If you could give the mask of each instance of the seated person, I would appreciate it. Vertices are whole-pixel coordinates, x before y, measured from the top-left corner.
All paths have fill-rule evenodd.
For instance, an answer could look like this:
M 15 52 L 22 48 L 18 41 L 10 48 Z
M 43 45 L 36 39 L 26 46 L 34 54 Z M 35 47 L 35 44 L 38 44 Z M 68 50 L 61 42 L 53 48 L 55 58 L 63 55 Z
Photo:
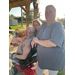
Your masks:
M 28 27 L 25 32 L 25 37 L 24 41 L 20 44 L 16 53 L 16 54 L 12 54 L 14 55 L 12 56 L 11 52 L 10 54 L 9 52 L 9 56 L 12 60 L 13 59 L 17 58 L 18 59 L 23 59 L 23 60 L 27 58 L 27 56 L 29 53 L 31 49 L 31 48 L 30 44 L 32 39 L 34 38 L 35 32 L 34 28 L 30 27 Z M 17 53 L 21 54 L 22 55 L 18 55 Z M 11 57 L 11 56 L 13 57 L 11 58 Z
M 15 29 L 15 33 L 11 41 L 10 45 L 17 46 L 21 43 L 22 43 L 24 38 L 25 38 L 25 30 L 21 30 Z

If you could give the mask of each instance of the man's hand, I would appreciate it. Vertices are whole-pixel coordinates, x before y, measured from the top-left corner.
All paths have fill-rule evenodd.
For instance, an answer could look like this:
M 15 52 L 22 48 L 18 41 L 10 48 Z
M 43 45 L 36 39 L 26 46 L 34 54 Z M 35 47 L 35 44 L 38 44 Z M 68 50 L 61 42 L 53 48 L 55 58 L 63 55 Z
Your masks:
M 17 54 L 13 54 L 13 59 L 15 59 L 16 55 Z
M 36 41 L 35 43 L 33 39 L 31 42 L 32 49 L 35 45 L 36 48 Z
M 34 39 L 33 37 L 33 41 L 37 43 L 39 42 L 39 40 L 36 36 Z

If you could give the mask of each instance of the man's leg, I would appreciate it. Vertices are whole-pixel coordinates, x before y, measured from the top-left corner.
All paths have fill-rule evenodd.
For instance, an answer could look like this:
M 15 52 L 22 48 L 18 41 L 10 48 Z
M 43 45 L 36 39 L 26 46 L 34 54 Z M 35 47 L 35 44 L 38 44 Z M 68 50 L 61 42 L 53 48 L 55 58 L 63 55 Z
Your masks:
M 58 71 L 49 70 L 49 75 L 57 75 Z
M 46 75 L 43 73 L 44 69 L 42 69 L 38 66 L 38 62 L 37 64 L 36 71 L 37 74 L 35 75 Z
M 44 69 L 42 69 L 38 66 L 38 62 L 37 64 L 36 71 L 36 75 L 46 75 L 44 71 Z M 58 71 L 49 70 L 49 75 L 57 75 Z

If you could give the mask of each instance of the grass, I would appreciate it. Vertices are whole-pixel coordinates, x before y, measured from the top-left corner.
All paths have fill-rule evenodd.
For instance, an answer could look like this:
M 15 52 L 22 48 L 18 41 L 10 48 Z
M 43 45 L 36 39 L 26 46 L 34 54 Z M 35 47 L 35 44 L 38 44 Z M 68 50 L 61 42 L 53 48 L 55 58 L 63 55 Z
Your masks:
M 18 23 L 18 25 L 14 26 L 9 25 L 10 28 L 11 26 L 11 29 L 26 29 L 26 23 L 23 23 L 23 27 L 21 27 L 21 23 Z M 14 32 L 8 34 L 13 35 L 14 35 Z M 32 26 L 32 24 L 29 24 L 29 26 Z
M 21 27 L 21 23 L 17 23 L 19 24 L 17 26 L 13 26 L 9 25 L 9 27 L 11 27 L 13 29 L 26 29 L 26 23 L 23 23 L 23 27 Z M 29 24 L 29 26 L 32 26 L 32 24 Z
M 59 71 L 57 75 L 65 75 L 65 69 L 61 71 Z
M 22 28 L 21 25 L 16 25 L 18 26 L 9 26 L 13 29 L 25 29 L 24 25 Z

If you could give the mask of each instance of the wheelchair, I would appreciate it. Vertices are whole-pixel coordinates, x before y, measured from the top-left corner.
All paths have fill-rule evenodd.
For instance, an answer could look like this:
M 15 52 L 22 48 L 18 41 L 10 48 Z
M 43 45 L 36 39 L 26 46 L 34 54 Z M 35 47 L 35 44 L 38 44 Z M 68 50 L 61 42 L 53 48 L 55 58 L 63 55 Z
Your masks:
M 33 75 L 37 72 L 35 72 L 36 66 L 32 63 L 36 63 L 37 62 L 36 57 L 37 52 L 36 54 L 37 50 L 35 46 L 34 48 L 32 48 L 27 57 L 25 60 L 18 59 L 17 58 L 18 62 L 12 62 L 13 66 L 12 66 L 11 70 L 13 74 L 14 75 L 16 75 L 18 71 L 19 71 L 26 75 Z

